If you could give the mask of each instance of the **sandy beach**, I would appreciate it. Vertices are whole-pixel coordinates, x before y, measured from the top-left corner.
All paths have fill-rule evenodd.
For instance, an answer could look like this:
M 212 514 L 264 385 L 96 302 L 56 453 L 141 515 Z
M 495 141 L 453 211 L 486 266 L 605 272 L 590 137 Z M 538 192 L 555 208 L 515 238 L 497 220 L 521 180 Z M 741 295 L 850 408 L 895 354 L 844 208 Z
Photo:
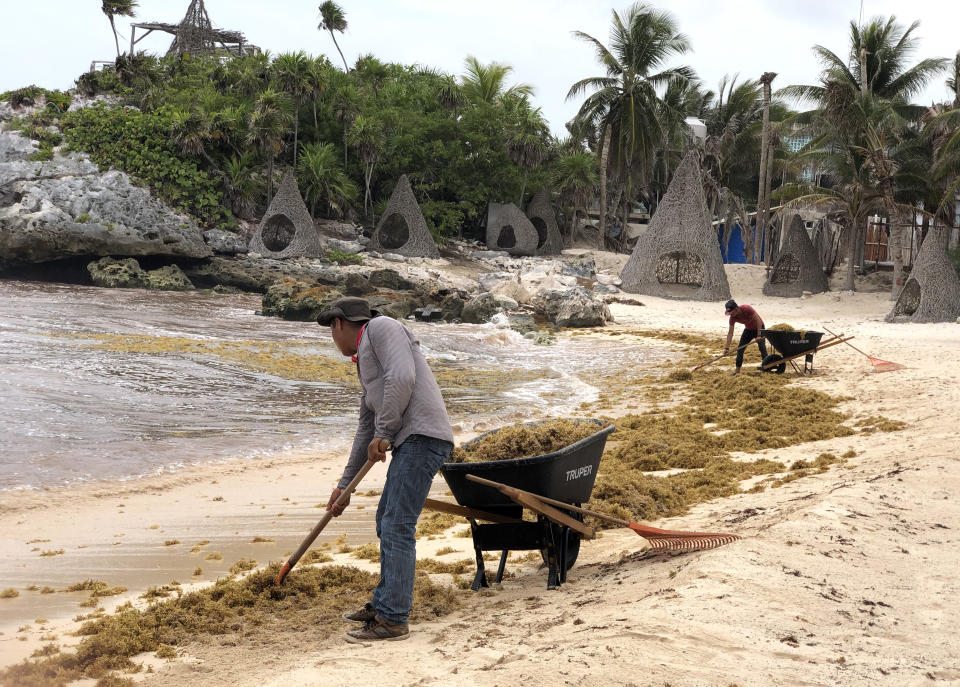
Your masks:
M 846 399 L 839 408 L 852 417 L 879 415 L 907 423 L 906 429 L 848 436 L 751 454 L 791 462 L 826 452 L 857 454 L 842 466 L 757 493 L 744 493 L 698 505 L 684 516 L 648 523 L 662 528 L 734 532 L 744 539 L 714 550 L 685 554 L 643 553 L 633 532 L 612 530 L 584 544 L 563 588 L 548 592 L 537 562 L 510 563 L 504 583 L 480 594 L 463 591 L 460 609 L 435 621 L 412 625 L 410 640 L 371 647 L 343 643 L 345 623 L 261 637 L 213 636 L 181 648 L 173 661 L 144 655 L 134 659 L 153 670 L 131 676 L 145 685 L 352 685 L 550 686 L 563 685 L 960 685 L 960 646 L 950 629 L 949 613 L 960 604 L 956 548 L 960 540 L 960 365 L 960 324 L 888 324 L 882 320 L 891 307 L 887 288 L 851 293 L 834 291 L 803 299 L 765 298 L 761 293 L 763 267 L 727 265 L 733 297 L 756 307 L 768 323 L 788 322 L 802 329 L 826 328 L 856 337 L 851 343 L 874 356 L 906 365 L 902 370 L 878 375 L 866 357 L 843 345 L 816 355 L 816 374 L 795 383 Z M 240 557 L 265 563 L 283 558 L 318 519 L 344 457 L 338 454 L 301 453 L 193 468 L 171 475 L 76 488 L 5 493 L 0 504 L 0 555 L 16 564 L 16 579 L 2 579 L 0 587 L 19 589 L 19 597 L 0 600 L 0 666 L 17 662 L 51 641 L 70 647 L 84 593 L 25 591 L 39 577 L 57 589 L 89 577 L 128 587 L 128 591 L 101 601 L 107 609 L 175 579 L 188 589 L 223 576 Z M 611 304 L 616 323 L 591 337 L 640 329 L 663 329 L 721 336 L 727 328 L 721 305 L 640 297 L 643 306 Z M 345 533 L 352 545 L 374 541 L 373 515 L 385 471 L 380 465 L 368 476 L 349 510 L 320 539 L 328 542 Z M 419 541 L 421 557 L 453 547 L 449 560 L 471 556 L 470 539 L 454 536 L 462 525 L 442 536 Z M 337 554 L 334 561 L 376 571 L 375 565 Z M 441 498 L 446 489 L 439 477 L 434 490 Z

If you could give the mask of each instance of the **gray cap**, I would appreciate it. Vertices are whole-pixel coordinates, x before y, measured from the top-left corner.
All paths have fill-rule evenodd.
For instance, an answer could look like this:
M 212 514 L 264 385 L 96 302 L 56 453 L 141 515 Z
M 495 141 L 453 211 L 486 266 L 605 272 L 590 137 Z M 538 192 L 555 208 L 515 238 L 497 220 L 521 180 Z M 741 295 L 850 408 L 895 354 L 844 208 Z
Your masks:
M 317 319 L 318 325 L 329 326 L 336 317 L 353 322 L 365 322 L 379 315 L 379 311 L 371 310 L 368 302 L 362 298 L 352 297 L 345 297 L 335 301 L 318 315 Z

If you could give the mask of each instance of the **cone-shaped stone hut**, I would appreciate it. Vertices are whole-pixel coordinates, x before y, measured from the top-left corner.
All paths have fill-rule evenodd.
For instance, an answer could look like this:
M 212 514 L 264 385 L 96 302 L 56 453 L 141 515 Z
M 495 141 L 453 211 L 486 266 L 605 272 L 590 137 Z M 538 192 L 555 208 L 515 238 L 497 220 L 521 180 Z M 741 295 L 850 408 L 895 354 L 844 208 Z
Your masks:
M 523 255 L 532 256 L 537 252 L 538 238 L 537 230 L 524 213 L 514 203 L 502 204 L 490 202 L 488 210 L 486 237 L 487 246 L 491 250 L 501 250 L 506 251 L 512 255 Z
M 554 209 L 550 201 L 550 195 L 546 189 L 541 189 L 533 197 L 527 208 L 526 214 L 538 234 L 538 241 L 536 255 L 555 255 L 560 253 L 563 247 L 562 240 Z
M 730 293 L 716 233 L 711 224 L 701 181 L 699 162 L 695 151 L 689 151 L 681 162 L 666 193 L 657 208 L 647 230 L 639 239 L 621 274 L 622 290 L 648 295 L 688 300 L 714 301 L 729 299 Z
M 763 288 L 764 295 L 783 297 L 801 297 L 805 291 L 813 293 L 820 293 L 828 290 L 828 283 L 819 258 L 800 215 L 794 214 L 789 223 L 786 235 L 772 269 Z
M 934 322 L 956 321 L 960 314 L 960 279 L 948 258 L 941 242 L 935 232 L 931 231 L 924 240 L 912 270 L 892 310 L 885 319 L 889 321 Z
M 249 243 L 249 250 L 273 258 L 308 257 L 321 257 L 323 253 L 323 246 L 311 216 L 305 205 L 292 172 L 287 171 L 271 203 Z
M 371 250 L 383 253 L 393 253 L 413 257 L 439 257 L 439 251 L 426 223 L 425 219 L 415 197 L 407 175 L 403 174 L 399 179 L 394 189 L 383 214 L 373 234 L 370 245 Z

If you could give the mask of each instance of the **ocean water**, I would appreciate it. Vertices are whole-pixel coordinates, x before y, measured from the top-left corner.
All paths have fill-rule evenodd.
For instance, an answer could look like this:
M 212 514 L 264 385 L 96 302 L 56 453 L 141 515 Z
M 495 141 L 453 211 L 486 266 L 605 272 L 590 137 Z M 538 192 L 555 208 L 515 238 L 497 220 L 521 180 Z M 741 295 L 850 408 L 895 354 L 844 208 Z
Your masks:
M 256 352 L 266 348 L 341 361 L 327 330 L 312 323 L 292 322 L 257 315 L 259 296 L 161 292 L 0 280 L 0 490 L 39 488 L 99 480 L 123 480 L 180 469 L 192 464 L 269 455 L 289 449 L 349 449 L 356 423 L 358 392 L 339 383 L 301 381 L 245 363 L 241 356 L 153 351 L 106 350 L 100 343 L 114 335 L 136 336 L 153 343 L 184 339 Z M 557 346 L 536 346 L 514 332 L 490 325 L 411 324 L 432 367 L 446 372 L 443 392 L 456 430 L 481 430 L 531 418 L 575 414 L 580 403 L 597 398 L 597 374 L 622 365 L 645 365 L 665 357 L 664 349 L 582 337 L 561 337 Z

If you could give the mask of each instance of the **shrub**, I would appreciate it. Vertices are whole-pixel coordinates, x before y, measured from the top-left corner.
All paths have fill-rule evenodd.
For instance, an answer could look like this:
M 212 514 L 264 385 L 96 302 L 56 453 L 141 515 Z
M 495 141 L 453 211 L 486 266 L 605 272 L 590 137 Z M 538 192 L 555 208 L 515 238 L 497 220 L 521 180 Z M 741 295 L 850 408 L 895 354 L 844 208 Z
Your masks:
M 421 209 L 435 243 L 441 245 L 459 233 L 464 220 L 464 211 L 457 202 L 427 200 L 420 203 Z
M 109 108 L 99 105 L 66 113 L 61 120 L 65 137 L 72 148 L 86 151 L 94 161 L 102 167 L 116 167 L 139 179 L 158 195 L 176 208 L 193 215 L 203 226 L 229 228 L 233 223 L 232 215 L 223 207 L 223 194 L 215 179 L 198 167 L 195 161 L 181 157 L 169 137 L 172 121 L 171 111 L 163 109 L 148 113 L 122 108 Z
M 344 252 L 336 249 L 332 249 L 327 252 L 327 260 L 340 265 L 352 264 L 363 265 L 363 257 L 358 254 Z

